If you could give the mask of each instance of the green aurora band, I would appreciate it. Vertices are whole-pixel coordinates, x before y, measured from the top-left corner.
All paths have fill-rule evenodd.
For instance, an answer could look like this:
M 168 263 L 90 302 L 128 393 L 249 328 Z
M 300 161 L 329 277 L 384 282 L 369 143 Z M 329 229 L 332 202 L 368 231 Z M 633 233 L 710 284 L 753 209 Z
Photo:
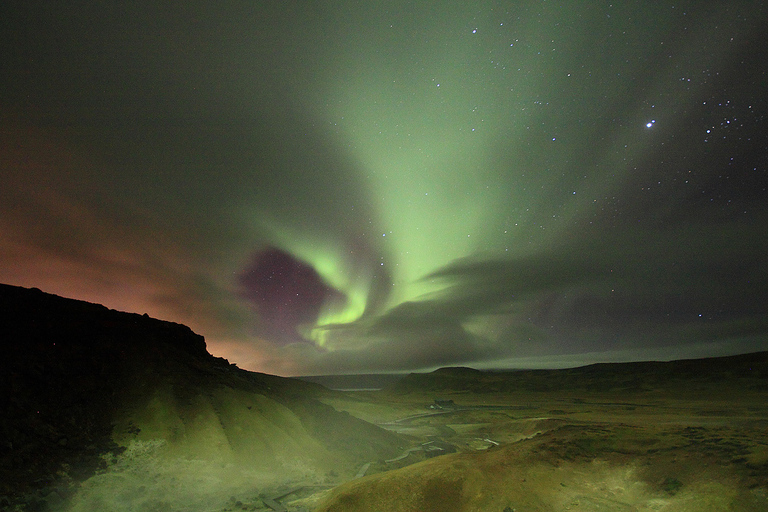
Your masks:
M 603 6 L 524 4 L 518 12 L 501 15 L 498 6 L 425 6 L 391 24 L 387 18 L 360 13 L 344 25 L 358 27 L 366 36 L 336 26 L 330 52 L 321 62 L 334 64 L 317 72 L 321 86 L 314 95 L 303 92 L 305 108 L 317 115 L 359 166 L 355 180 L 362 182 L 374 215 L 360 233 L 379 253 L 361 266 L 346 241 L 308 233 L 295 226 L 268 225 L 278 245 L 314 267 L 327 283 L 347 296 L 346 302 L 325 305 L 316 325 L 303 330 L 307 337 L 330 350 L 326 327 L 358 321 L 365 313 L 380 314 L 403 303 L 428 299 L 450 285 L 428 276 L 468 256 L 509 259 L 547 250 L 609 211 L 660 138 L 674 132 L 686 111 L 693 110 L 705 84 L 680 81 L 716 64 L 711 53 L 701 51 L 706 32 L 721 13 L 710 12 L 711 19 L 680 35 L 680 17 L 665 14 L 662 7 L 637 4 L 613 7 L 607 19 Z M 386 295 L 374 312 L 366 308 L 373 287 Z M 485 331 L 472 325 L 489 319 L 482 316 L 467 319 L 464 328 Z M 727 46 L 716 54 L 716 61 L 728 58 Z M 350 198 L 350 210 L 360 198 Z M 653 118 L 652 130 L 644 127 Z
M 633 2 L 472 1 L 406 2 L 189 0 L 181 3 L 10 3 L 1 9 L 0 73 L 0 281 L 184 323 L 205 336 L 210 350 L 248 369 L 285 375 L 416 370 L 464 363 L 478 368 L 519 366 L 523 357 L 533 366 L 582 362 L 723 355 L 768 348 L 768 213 L 768 68 L 765 3 L 757 1 Z

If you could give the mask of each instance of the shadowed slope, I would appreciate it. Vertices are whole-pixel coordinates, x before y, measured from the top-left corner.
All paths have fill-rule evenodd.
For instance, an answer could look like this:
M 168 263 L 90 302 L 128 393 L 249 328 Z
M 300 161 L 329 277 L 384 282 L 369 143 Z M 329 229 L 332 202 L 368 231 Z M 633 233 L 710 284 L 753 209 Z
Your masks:
M 120 489 L 144 488 L 143 497 L 133 497 L 133 507 L 150 507 L 152 484 L 179 476 L 183 465 L 194 475 L 207 474 L 212 481 L 193 485 L 186 492 L 193 498 L 218 488 L 223 494 L 238 486 L 270 485 L 291 479 L 321 481 L 329 474 L 353 474 L 359 464 L 397 454 L 400 442 L 397 436 L 322 403 L 316 399 L 332 392 L 316 384 L 245 371 L 207 353 L 204 339 L 184 326 L 143 316 L 110 310 L 102 306 L 46 294 L 38 290 L 0 285 L 0 439 L 0 493 L 30 502 L 39 498 L 47 504 L 71 497 L 79 482 L 98 472 L 102 474 L 83 485 L 74 500 L 74 509 L 112 505 L 101 503 Z M 119 479 L 109 476 L 123 470 Z

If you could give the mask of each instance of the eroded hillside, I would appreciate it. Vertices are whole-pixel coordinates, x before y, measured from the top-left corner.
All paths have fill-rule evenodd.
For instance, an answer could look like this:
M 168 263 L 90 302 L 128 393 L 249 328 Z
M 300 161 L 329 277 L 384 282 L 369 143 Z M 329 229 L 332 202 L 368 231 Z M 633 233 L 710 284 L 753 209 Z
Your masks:
M 4 506 L 18 505 L 21 509 L 124 510 L 153 510 L 166 505 L 220 508 L 237 492 L 253 493 L 283 485 L 336 483 L 352 476 L 361 464 L 398 453 L 404 445 L 398 436 L 318 401 L 319 397 L 332 393 L 319 385 L 244 371 L 207 353 L 204 339 L 184 326 L 46 294 L 40 291 L 2 285 L 0 289 L 0 330 L 4 334 L 0 348 L 0 405 L 2 445 L 0 449 L 0 493 Z

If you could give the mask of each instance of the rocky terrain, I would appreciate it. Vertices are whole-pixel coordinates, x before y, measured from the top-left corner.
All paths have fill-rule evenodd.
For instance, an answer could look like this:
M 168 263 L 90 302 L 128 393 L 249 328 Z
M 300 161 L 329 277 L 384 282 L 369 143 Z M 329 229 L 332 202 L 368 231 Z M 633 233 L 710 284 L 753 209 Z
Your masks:
M 451 368 L 396 378 L 320 378 L 344 387 L 355 382 L 383 382 L 385 389 L 337 392 L 312 382 L 248 372 L 208 353 L 204 339 L 184 326 L 17 287 L 0 286 L 0 511 L 187 511 L 226 512 L 255 510 L 343 512 L 366 511 L 510 512 L 579 510 L 602 511 L 768 511 L 768 353 L 758 353 L 701 360 L 593 365 L 566 370 L 480 371 L 469 368 Z
M 564 510 L 697 512 L 702 511 L 768 511 L 768 353 L 755 353 L 729 357 L 682 361 L 592 365 L 575 369 L 502 372 L 487 372 L 464 368 L 447 368 L 426 374 L 410 374 L 383 391 L 360 393 L 348 398 L 328 397 L 323 399 L 342 410 L 420 440 L 423 449 L 374 467 L 365 478 L 348 482 L 304 502 L 315 510 L 325 512 L 381 510 L 396 511 L 560 511 Z
M 58 297 L 39 290 L 0 285 L 0 506 L 0 510 L 165 510 L 169 503 L 198 510 L 222 510 L 233 496 L 265 494 L 283 485 L 328 484 L 351 477 L 363 463 L 396 455 L 404 447 L 397 435 L 327 406 L 318 399 L 331 392 L 316 384 L 244 371 L 208 353 L 204 339 L 184 326 L 139 315 L 114 311 L 99 305 Z

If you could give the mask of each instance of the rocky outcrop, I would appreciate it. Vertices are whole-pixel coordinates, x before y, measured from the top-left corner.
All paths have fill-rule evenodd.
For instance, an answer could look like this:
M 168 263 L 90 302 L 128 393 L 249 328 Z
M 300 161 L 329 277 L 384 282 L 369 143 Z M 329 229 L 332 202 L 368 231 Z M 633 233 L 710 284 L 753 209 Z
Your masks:
M 6 494 L 45 484 L 66 466 L 73 478 L 85 477 L 100 466 L 103 451 L 118 449 L 111 439 L 113 417 L 127 389 L 134 384 L 133 369 L 140 365 L 156 366 L 153 362 L 182 355 L 188 359 L 212 360 L 203 338 L 184 326 L 136 314 L 118 312 L 96 304 L 63 298 L 35 290 L 0 284 L 0 434 L 0 493 Z
M 352 469 L 364 461 L 391 456 L 401 450 L 397 436 L 325 405 L 316 399 L 331 391 L 317 384 L 242 370 L 207 352 L 204 338 L 183 325 L 158 320 L 142 315 L 115 311 L 96 304 L 63 298 L 36 290 L 0 284 L 0 505 L 18 498 L 41 510 L 50 499 L 67 500 L 80 483 L 104 468 L 105 462 L 132 446 L 165 446 L 164 456 L 240 467 L 245 471 L 296 468 L 317 473 L 349 464 Z

